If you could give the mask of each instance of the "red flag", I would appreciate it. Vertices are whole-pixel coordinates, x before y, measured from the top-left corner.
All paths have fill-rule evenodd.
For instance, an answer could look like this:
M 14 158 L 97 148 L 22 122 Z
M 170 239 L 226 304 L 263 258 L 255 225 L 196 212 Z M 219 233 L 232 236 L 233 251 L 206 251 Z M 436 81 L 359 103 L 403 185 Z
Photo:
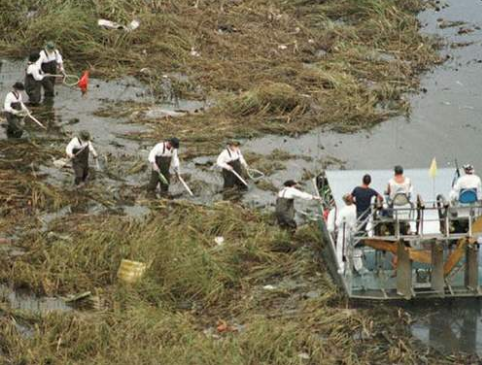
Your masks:
M 82 75 L 78 82 L 78 86 L 81 90 L 83 94 L 87 92 L 89 80 L 89 71 L 85 71 Z

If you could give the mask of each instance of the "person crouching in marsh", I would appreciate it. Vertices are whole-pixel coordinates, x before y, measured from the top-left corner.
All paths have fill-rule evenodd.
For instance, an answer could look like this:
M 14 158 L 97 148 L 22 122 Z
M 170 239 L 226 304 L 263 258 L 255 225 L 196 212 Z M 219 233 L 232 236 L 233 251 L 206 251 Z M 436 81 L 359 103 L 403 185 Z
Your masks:
M 298 188 L 298 184 L 293 180 L 288 180 L 284 182 L 284 188 L 279 191 L 277 196 L 275 213 L 279 226 L 292 232 L 296 231 L 297 227 L 295 220 L 294 198 L 298 198 L 306 200 L 314 200 L 321 201 L 321 198 L 301 191 Z
M 28 110 L 23 101 L 21 92 L 25 90 L 24 86 L 21 82 L 17 82 L 12 86 L 12 91 L 8 93 L 5 99 L 4 106 L 4 111 L 7 121 L 7 138 L 19 138 L 23 135 L 22 123 L 24 116 L 28 114 Z
M 223 189 L 231 189 L 235 188 L 241 190 L 247 190 L 247 186 L 242 179 L 242 167 L 248 168 L 248 166 L 243 156 L 239 147 L 241 142 L 233 140 L 228 142 L 226 147 L 217 158 L 217 165 L 222 168 L 222 174 L 224 182 Z
M 89 132 L 85 131 L 81 131 L 78 136 L 74 137 L 69 143 L 66 148 L 66 153 L 68 157 L 72 162 L 75 178 L 74 182 L 76 186 L 78 186 L 85 183 L 88 177 L 89 173 L 89 156 L 91 152 L 93 156 L 97 160 L 98 155 L 93 146 L 91 142 L 91 137 Z
M 37 62 L 42 71 L 46 74 L 51 75 L 55 75 L 59 73 L 65 74 L 62 57 L 60 53 L 53 42 L 49 41 L 46 44 L 44 49 L 40 51 L 40 56 Z M 42 85 L 44 89 L 44 97 L 54 97 L 55 77 L 53 76 L 45 76 L 42 81 Z
M 25 90 L 29 98 L 28 104 L 32 106 L 36 106 L 40 103 L 41 99 L 42 80 L 44 79 L 44 75 L 37 61 L 38 61 L 40 57 L 38 53 L 33 53 L 29 55 L 28 65 L 26 70 L 25 81 Z
M 178 154 L 180 143 L 179 139 L 174 137 L 157 144 L 154 147 L 150 152 L 148 160 L 152 167 L 151 177 L 147 188 L 149 197 L 155 197 L 157 186 L 160 184 L 161 196 L 164 196 L 168 194 L 170 179 L 170 170 L 172 166 L 172 171 L 179 174 L 180 164 Z

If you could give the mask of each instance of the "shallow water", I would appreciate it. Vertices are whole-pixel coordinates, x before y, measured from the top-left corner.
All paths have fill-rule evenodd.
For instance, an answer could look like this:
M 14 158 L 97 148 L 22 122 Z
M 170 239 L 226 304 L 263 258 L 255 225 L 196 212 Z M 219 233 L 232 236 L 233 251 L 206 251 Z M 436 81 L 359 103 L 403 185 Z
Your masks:
M 4 302 L 6 302 L 11 309 L 25 311 L 34 314 L 49 313 L 47 312 L 58 311 L 64 312 L 73 310 L 62 299 L 53 297 L 39 297 L 29 292 L 24 292 L 20 290 L 14 290 L 2 285 L 0 287 L 0 299 Z
M 482 2 L 478 0 L 451 1 L 449 7 L 437 12 L 432 10 L 424 12 L 420 17 L 425 32 L 442 36 L 452 42 L 475 42 L 470 46 L 453 49 L 445 47 L 441 54 L 450 54 L 451 58 L 447 63 L 422 76 L 422 86 L 427 92 L 411 96 L 412 113 L 408 119 L 401 117 L 392 119 L 375 127 L 371 130 L 350 134 L 344 134 L 320 130 L 295 138 L 268 136 L 247 142 L 245 148 L 262 153 L 269 153 L 276 148 L 286 148 L 295 154 L 308 155 L 315 158 L 330 155 L 346 161 L 346 169 L 376 169 L 391 168 L 396 164 L 401 164 L 408 168 L 428 168 L 433 157 L 436 157 L 440 166 L 452 163 L 456 157 L 461 164 L 468 162 L 473 163 L 478 169 L 482 169 L 482 161 L 476 158 L 482 133 L 479 117 L 482 112 L 482 96 L 480 90 L 480 81 L 482 77 L 482 36 L 482 30 L 474 29 L 474 26 L 482 26 Z M 464 20 L 474 32 L 462 35 L 457 34 L 458 27 L 441 29 L 437 26 L 439 17 L 448 20 Z M 295 179 L 301 176 L 299 169 L 293 173 Z

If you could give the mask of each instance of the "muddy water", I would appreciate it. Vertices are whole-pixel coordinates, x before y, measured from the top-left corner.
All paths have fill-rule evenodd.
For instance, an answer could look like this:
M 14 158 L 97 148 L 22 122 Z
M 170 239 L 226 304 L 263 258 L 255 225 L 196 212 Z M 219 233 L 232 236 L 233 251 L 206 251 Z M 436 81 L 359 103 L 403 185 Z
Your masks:
M 24 311 L 35 314 L 45 313 L 55 311 L 60 311 L 64 312 L 73 310 L 61 299 L 52 297 L 38 297 L 29 292 L 15 291 L 3 285 L 0 288 L 0 300 L 8 305 L 11 309 Z

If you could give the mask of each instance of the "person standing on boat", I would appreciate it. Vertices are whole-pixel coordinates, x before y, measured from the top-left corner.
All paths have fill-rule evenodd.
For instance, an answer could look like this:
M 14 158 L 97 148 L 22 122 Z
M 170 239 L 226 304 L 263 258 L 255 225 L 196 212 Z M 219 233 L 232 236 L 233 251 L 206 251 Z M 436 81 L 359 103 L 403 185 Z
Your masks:
M 244 183 L 239 177 L 242 177 L 242 167 L 248 168 L 247 163 L 244 158 L 239 147 L 241 142 L 233 140 L 228 142 L 226 147 L 217 158 L 217 166 L 222 167 L 222 173 L 224 181 L 224 189 L 236 188 L 240 190 L 247 190 L 247 187 Z M 235 176 L 237 175 L 232 172 L 236 172 L 239 176 Z
M 346 258 L 345 258 L 347 247 L 351 240 L 356 229 L 357 221 L 357 209 L 353 201 L 351 194 L 344 194 L 343 199 L 345 206 L 338 212 L 335 223 L 337 231 L 337 237 L 336 252 L 339 265 L 339 273 L 343 273 L 345 269 L 345 264 Z
M 43 50 L 40 51 L 39 58 L 37 62 L 42 71 L 46 74 L 53 75 L 57 75 L 59 72 L 65 75 L 63 64 L 63 59 L 60 53 L 53 42 L 49 41 L 46 44 Z M 42 81 L 42 85 L 44 89 L 44 97 L 54 97 L 55 77 L 53 76 L 45 76 Z
M 179 138 L 174 137 L 157 144 L 154 147 L 150 152 L 148 160 L 152 167 L 151 175 L 147 190 L 150 196 L 154 196 L 158 185 L 160 185 L 161 192 L 161 196 L 168 193 L 170 178 L 170 170 L 178 174 L 180 171 L 180 162 L 178 156 L 178 151 L 180 144 Z
M 364 220 L 368 215 L 370 211 L 370 206 L 374 198 L 378 199 L 379 201 L 383 200 L 382 196 L 374 189 L 370 188 L 371 178 L 370 174 L 365 174 L 363 177 L 361 186 L 356 187 L 352 192 L 351 195 L 356 206 L 357 219 L 360 221 Z
M 17 82 L 12 86 L 12 91 L 8 93 L 5 99 L 4 106 L 4 111 L 7 121 L 7 129 L 6 133 L 8 138 L 19 138 L 23 135 L 23 130 L 21 125 L 23 120 L 24 115 L 29 113 L 29 112 L 23 101 L 21 92 L 25 90 L 24 86 L 21 82 Z
M 295 181 L 291 180 L 284 181 L 284 188 L 278 192 L 276 203 L 275 216 L 276 214 L 277 221 L 280 227 L 291 231 L 295 231 L 297 227 L 295 220 L 295 216 L 294 199 L 298 198 L 306 200 L 314 200 L 321 201 L 321 198 L 301 191 L 297 189 L 298 185 Z
M 85 131 L 81 131 L 78 136 L 74 137 L 69 143 L 66 148 L 66 153 L 68 157 L 72 162 L 75 178 L 74 182 L 76 186 L 85 183 L 88 177 L 89 173 L 89 154 L 92 153 L 95 160 L 98 156 L 91 142 L 91 137 L 89 132 Z
M 464 175 L 458 178 L 456 182 L 452 188 L 450 195 L 451 200 L 458 200 L 460 192 L 464 190 L 476 190 L 477 198 L 478 200 L 482 200 L 482 184 L 481 180 L 479 176 L 475 174 L 475 170 L 473 166 L 469 164 L 463 166 L 464 171 Z
M 413 193 L 413 187 L 410 179 L 404 176 L 404 171 L 402 166 L 398 165 L 394 167 L 394 177 L 389 180 L 386 192 L 391 202 L 397 194 L 405 194 L 410 201 L 411 196 Z
M 41 99 L 42 80 L 44 79 L 44 75 L 37 61 L 39 60 L 40 56 L 38 53 L 32 53 L 29 57 L 28 65 L 26 70 L 25 83 L 25 90 L 29 98 L 28 104 L 34 106 L 38 105 L 40 103 Z

